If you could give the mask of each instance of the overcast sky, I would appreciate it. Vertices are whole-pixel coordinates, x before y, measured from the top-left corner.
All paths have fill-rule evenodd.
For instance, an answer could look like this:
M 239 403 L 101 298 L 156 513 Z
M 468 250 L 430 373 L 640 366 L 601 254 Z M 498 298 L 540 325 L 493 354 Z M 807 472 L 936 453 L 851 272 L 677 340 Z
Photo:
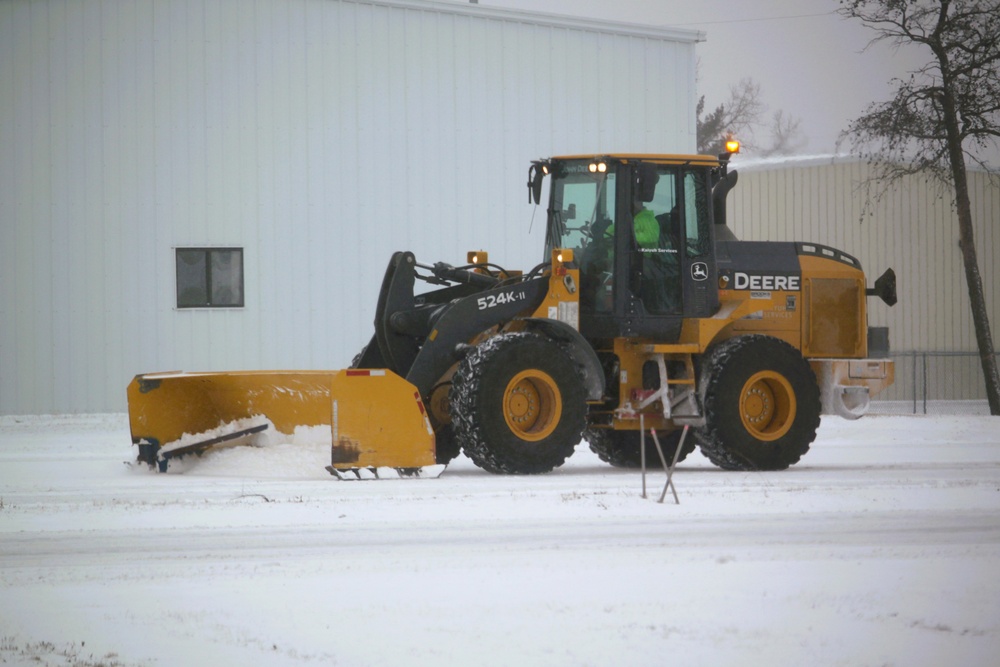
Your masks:
M 772 112 L 779 109 L 801 120 L 801 130 L 808 142 L 800 153 L 819 154 L 833 153 L 838 134 L 873 101 L 885 101 L 891 96 L 890 78 L 901 77 L 927 60 L 924 55 L 912 48 L 899 52 L 882 43 L 864 50 L 874 34 L 858 22 L 845 20 L 835 13 L 840 2 L 833 0 L 479 0 L 479 5 L 650 25 L 681 27 L 704 32 L 706 40 L 695 47 L 699 58 L 698 93 L 705 96 L 708 109 L 726 100 L 730 86 L 749 76 L 761 85 L 761 98 Z

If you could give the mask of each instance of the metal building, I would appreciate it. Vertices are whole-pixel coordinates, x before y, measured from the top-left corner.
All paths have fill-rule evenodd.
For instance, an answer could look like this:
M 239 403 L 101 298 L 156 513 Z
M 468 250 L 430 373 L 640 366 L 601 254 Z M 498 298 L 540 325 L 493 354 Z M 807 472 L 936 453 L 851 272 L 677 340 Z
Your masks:
M 528 160 L 553 154 L 614 151 L 691 152 L 695 144 L 695 45 L 702 33 L 599 22 L 425 0 L 253 0 L 121 1 L 10 0 L 0 10 L 0 414 L 124 411 L 126 383 L 137 373 L 161 370 L 343 368 L 368 338 L 382 272 L 393 250 L 412 249 L 420 260 L 463 263 L 467 249 L 488 249 L 492 262 L 527 269 L 541 260 L 545 214 L 528 206 L 525 185 Z

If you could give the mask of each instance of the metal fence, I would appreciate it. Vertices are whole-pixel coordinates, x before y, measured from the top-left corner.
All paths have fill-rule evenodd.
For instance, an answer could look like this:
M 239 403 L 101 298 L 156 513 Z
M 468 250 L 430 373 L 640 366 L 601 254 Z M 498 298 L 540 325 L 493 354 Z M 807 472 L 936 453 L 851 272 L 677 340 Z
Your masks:
M 894 352 L 889 355 L 895 362 L 895 383 L 872 400 L 868 414 L 939 414 L 962 415 L 990 415 L 986 397 L 984 378 L 979 354 L 975 352 L 913 351 L 909 352 Z

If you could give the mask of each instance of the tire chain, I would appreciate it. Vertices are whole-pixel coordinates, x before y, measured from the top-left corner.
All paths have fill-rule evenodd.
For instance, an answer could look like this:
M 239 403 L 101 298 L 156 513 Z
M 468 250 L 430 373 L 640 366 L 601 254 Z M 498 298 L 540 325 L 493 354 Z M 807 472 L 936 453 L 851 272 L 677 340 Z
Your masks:
M 737 457 L 725 448 L 714 425 L 719 423 L 719 417 L 709 406 L 706 400 L 708 390 L 719 370 L 726 367 L 734 356 L 744 353 L 745 348 L 770 338 L 762 335 L 746 335 L 724 341 L 711 350 L 708 356 L 703 360 L 699 385 L 699 393 L 705 412 L 705 426 L 694 431 L 699 446 L 704 456 L 721 469 L 742 471 L 757 470 L 741 457 Z M 783 341 L 772 339 L 799 354 L 798 350 Z M 815 440 L 815 427 L 812 434 L 809 445 Z
M 494 336 L 471 348 L 466 348 L 464 358 L 460 361 L 452 382 L 451 395 L 453 428 L 458 431 L 455 422 L 460 422 L 462 426 L 461 430 L 474 437 L 474 442 L 461 442 L 461 448 L 469 458 L 480 467 L 492 473 L 509 474 L 515 471 L 496 459 L 479 436 L 480 431 L 473 422 L 472 417 L 474 398 L 479 392 L 480 376 L 473 369 L 494 353 L 498 348 L 508 345 L 515 345 L 518 340 L 544 339 L 541 335 L 529 332 L 518 332 Z M 574 368 L 581 382 L 585 381 L 583 369 L 568 352 L 569 344 L 559 344 L 560 348 L 567 352 L 567 356 L 574 362 Z M 583 438 L 583 429 L 578 437 Z

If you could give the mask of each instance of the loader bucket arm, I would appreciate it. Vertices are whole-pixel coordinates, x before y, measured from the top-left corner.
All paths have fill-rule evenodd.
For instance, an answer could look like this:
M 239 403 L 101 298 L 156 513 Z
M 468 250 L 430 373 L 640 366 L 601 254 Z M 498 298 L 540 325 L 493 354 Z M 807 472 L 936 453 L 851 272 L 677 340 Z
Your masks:
M 359 368 L 387 368 L 404 377 L 426 398 L 437 382 L 460 357 L 459 347 L 483 331 L 534 311 L 544 298 L 548 287 L 548 278 L 546 274 L 506 284 L 443 265 L 434 266 L 441 284 L 451 281 L 459 282 L 415 297 L 414 288 L 417 277 L 417 262 L 411 252 L 397 252 L 392 257 L 385 273 L 376 310 L 374 335 L 355 365 Z M 476 278 L 482 282 L 465 282 L 469 278 Z
M 395 252 L 391 258 L 384 277 L 376 309 L 374 340 L 385 367 L 405 376 L 419 349 L 419 343 L 417 339 L 395 331 L 391 325 L 390 319 L 393 313 L 414 308 L 415 261 L 412 252 Z
M 427 280 L 427 276 L 418 276 L 416 259 L 411 252 L 395 252 L 390 260 L 384 276 L 376 308 L 373 336 L 354 365 L 359 368 L 387 368 L 403 377 L 407 376 L 431 329 L 432 321 L 439 316 L 445 305 L 455 300 L 481 291 L 487 287 L 461 281 L 460 275 L 468 272 L 451 270 L 451 279 L 457 279 L 459 283 L 416 296 L 414 288 L 417 277 Z M 446 283 L 442 278 L 437 284 Z
M 461 356 L 460 348 L 481 333 L 532 311 L 543 301 L 548 289 L 548 275 L 503 287 L 498 287 L 456 300 L 440 311 L 434 321 L 433 326 L 405 378 L 420 390 L 422 396 L 428 396 L 435 383 Z

